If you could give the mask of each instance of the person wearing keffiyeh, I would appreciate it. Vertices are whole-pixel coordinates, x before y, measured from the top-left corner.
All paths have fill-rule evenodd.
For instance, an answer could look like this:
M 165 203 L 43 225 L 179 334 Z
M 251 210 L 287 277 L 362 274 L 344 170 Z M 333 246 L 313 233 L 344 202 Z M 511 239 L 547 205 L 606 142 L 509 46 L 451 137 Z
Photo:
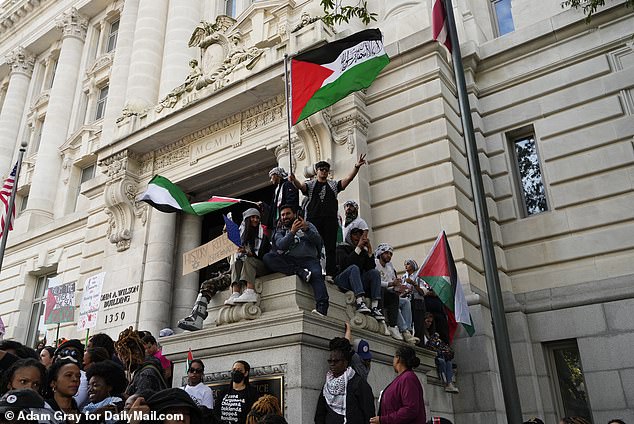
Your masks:
M 336 337 L 330 341 L 329 370 L 326 376 L 326 380 L 319 397 L 315 414 L 315 424 L 367 424 L 375 412 L 374 403 L 374 398 L 371 387 L 361 376 L 356 373 L 350 365 L 353 353 L 352 346 L 346 338 Z
M 298 190 L 292 182 L 288 180 L 288 174 L 283 167 L 275 167 L 269 171 L 269 178 L 274 187 L 274 191 L 270 206 L 263 202 L 261 205 L 263 209 L 263 222 L 269 232 L 273 231 L 277 222 L 280 217 L 280 207 L 283 205 L 289 205 L 294 206 L 295 210 L 299 209 L 299 195 Z
M 241 245 L 233 256 L 231 262 L 231 270 L 232 292 L 229 298 L 225 301 L 225 305 L 233 305 L 237 303 L 254 303 L 258 301 L 258 296 L 256 292 L 254 283 L 257 276 L 267 275 L 268 271 L 262 259 L 264 255 L 270 250 L 270 242 L 260 222 L 260 212 L 254 208 L 249 208 L 243 214 L 243 220 L 240 226 L 240 233 Z M 243 293 L 242 291 L 243 286 L 246 286 Z

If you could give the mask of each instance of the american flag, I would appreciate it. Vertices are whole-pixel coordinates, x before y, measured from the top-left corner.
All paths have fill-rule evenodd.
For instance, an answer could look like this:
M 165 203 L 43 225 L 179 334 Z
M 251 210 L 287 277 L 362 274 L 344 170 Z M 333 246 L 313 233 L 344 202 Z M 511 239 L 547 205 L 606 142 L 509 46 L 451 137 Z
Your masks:
M 12 190 L 15 183 L 17 167 L 17 162 L 12 171 L 5 181 L 0 191 L 0 236 L 0 238 L 5 231 L 10 198 Z M 13 229 L 13 221 L 15 217 L 15 206 L 12 212 L 12 216 L 9 225 L 9 231 Z
M 434 0 L 432 8 L 432 38 L 440 43 L 445 45 L 450 52 L 452 51 L 451 41 L 449 37 L 447 23 L 447 16 L 443 2 L 443 0 Z

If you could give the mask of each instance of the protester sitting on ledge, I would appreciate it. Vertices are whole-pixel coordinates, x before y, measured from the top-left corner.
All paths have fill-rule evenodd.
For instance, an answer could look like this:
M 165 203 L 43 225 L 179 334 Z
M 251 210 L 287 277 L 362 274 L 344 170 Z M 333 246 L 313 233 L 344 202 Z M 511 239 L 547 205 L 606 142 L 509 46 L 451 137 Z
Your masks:
M 281 209 L 281 217 L 273 236 L 272 251 L 264 255 L 264 262 L 271 271 L 278 272 L 288 275 L 298 275 L 304 282 L 312 284 L 317 307 L 312 312 L 323 316 L 327 315 L 329 300 L 319 259 L 322 245 L 322 240 L 314 225 L 304 219 L 289 205 L 283 205 Z
M 451 393 L 458 393 L 459 391 L 457 387 L 453 384 L 453 365 L 452 361 L 454 357 L 454 350 L 440 338 L 439 334 L 435 331 L 434 320 L 434 315 L 431 313 L 426 313 L 424 322 L 425 326 L 425 335 L 424 346 L 436 353 L 436 363 L 439 374 L 445 386 L 445 391 Z
M 260 221 L 260 212 L 255 208 L 249 208 L 243 214 L 243 220 L 240 227 L 240 233 L 241 245 L 231 259 L 231 266 L 232 292 L 230 296 L 224 303 L 226 305 L 234 305 L 237 303 L 256 303 L 259 297 L 255 291 L 255 278 L 260 276 L 265 275 L 269 272 L 262 260 L 265 254 L 269 252 L 270 248 L 270 239 L 265 233 L 264 229 Z
M 385 319 L 379 307 L 379 303 L 381 299 L 381 275 L 375 268 L 374 255 L 370 240 L 365 233 L 367 226 L 364 221 L 359 219 L 351 223 L 344 243 L 337 246 L 337 274 L 334 281 L 339 288 L 346 291 L 352 290 L 356 298 L 355 307 L 357 312 L 369 315 L 380 321 Z M 364 298 L 366 294 L 370 295 L 371 300 L 370 309 L 365 303 Z

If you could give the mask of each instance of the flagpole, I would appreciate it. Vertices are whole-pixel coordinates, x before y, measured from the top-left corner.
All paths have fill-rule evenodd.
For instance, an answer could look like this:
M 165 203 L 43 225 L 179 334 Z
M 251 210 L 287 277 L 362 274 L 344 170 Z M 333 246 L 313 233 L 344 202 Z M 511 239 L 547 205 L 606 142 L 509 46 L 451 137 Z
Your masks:
M 287 125 L 288 148 L 289 152 L 289 175 L 293 173 L 292 168 L 292 154 L 291 131 L 291 107 L 290 86 L 291 82 L 290 80 L 291 76 L 288 69 L 288 64 L 289 56 L 286 52 L 284 55 L 284 72 L 285 94 L 286 103 Z
M 447 18 L 447 27 L 451 43 L 451 50 L 461 118 L 465 140 L 470 178 L 473 194 L 487 289 L 491 311 L 494 338 L 507 419 L 509 424 L 522 424 L 521 406 L 509 338 L 495 255 L 492 238 L 489 218 L 478 155 L 466 85 L 459 43 L 451 0 L 444 0 L 444 5 Z
M 12 217 L 15 205 L 14 206 L 18 184 L 18 180 L 20 173 L 23 158 L 27 145 L 26 141 L 22 141 L 20 147 L 18 157 L 15 177 L 8 205 L 7 216 L 6 214 L 7 223 L 4 229 L 0 243 L 0 271 L 1 271 L 3 262 L 6 245 L 9 232 L 13 222 Z

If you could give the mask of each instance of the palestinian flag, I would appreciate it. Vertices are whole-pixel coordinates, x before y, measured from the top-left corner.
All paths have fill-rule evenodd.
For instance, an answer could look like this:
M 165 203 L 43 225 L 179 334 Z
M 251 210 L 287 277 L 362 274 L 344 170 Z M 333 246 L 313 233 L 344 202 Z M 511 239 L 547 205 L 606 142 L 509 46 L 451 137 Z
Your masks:
M 291 91 L 292 121 L 293 125 L 315 113 L 335 103 L 353 92 L 369 87 L 382 69 L 389 63 L 389 59 L 384 50 L 381 32 L 377 29 L 368 29 L 310 51 L 303 53 L 292 58 L 291 65 Z
M 474 334 L 474 328 L 471 319 L 467 302 L 463 291 L 462 286 L 458 280 L 455 264 L 445 232 L 443 230 L 438 236 L 431 250 L 420 269 L 417 275 L 428 283 L 441 300 L 445 307 L 447 313 L 449 324 L 449 337 L 451 343 L 460 322 L 470 336 Z
M 181 189 L 166 178 L 159 175 L 155 175 L 148 184 L 147 190 L 136 199 L 139 201 L 145 201 L 153 207 L 163 212 L 170 213 L 181 211 L 187 213 L 201 216 L 224 208 L 239 203 L 256 203 L 238 199 L 226 197 L 214 196 L 207 201 L 190 204 L 185 193 Z
M 191 348 L 189 348 L 189 349 L 186 362 L 186 374 L 189 373 L 189 369 L 194 358 L 193 355 Z

